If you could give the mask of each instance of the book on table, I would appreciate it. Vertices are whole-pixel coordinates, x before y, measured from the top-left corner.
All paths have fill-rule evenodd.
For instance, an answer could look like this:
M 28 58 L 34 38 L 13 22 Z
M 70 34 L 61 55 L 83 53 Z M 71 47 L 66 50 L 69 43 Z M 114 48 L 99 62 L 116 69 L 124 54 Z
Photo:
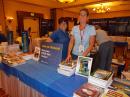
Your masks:
M 11 67 L 17 66 L 25 63 L 27 61 L 25 60 L 20 56 L 16 54 L 11 53 L 9 54 L 5 54 L 2 58 L 2 63 L 3 63 Z
M 38 47 L 35 47 L 34 53 L 33 56 L 33 60 L 38 61 L 39 61 L 40 57 L 40 50 L 42 50 Z
M 93 76 L 100 79 L 107 80 L 108 80 L 110 76 L 112 73 L 112 72 L 104 70 L 99 69 L 97 70 L 96 70 Z
M 110 89 L 123 91 L 125 93 L 130 96 L 130 86 L 127 84 L 119 81 L 120 80 L 122 79 L 118 79 L 118 81 L 117 80 L 113 80 L 112 84 L 108 87 Z
M 88 77 L 90 75 L 92 64 L 93 59 L 89 57 L 79 56 L 78 55 L 77 67 L 76 65 L 76 70 L 75 74 L 78 75 L 85 77 Z
M 62 61 L 59 65 L 60 68 L 68 69 L 72 69 L 76 67 L 77 60 L 76 62 L 76 60 L 72 60 L 68 62 L 64 61 Z
M 112 81 L 113 73 L 113 72 L 99 69 L 98 68 L 95 72 L 91 73 L 91 74 L 88 79 L 88 82 L 101 87 L 104 88 L 109 88 L 107 87 L 111 85 L 109 84 L 111 84 L 113 80 Z
M 58 73 L 59 73 L 66 76 L 71 76 L 75 73 L 76 65 L 77 62 L 74 60 L 72 60 L 68 62 L 64 61 L 62 61 L 59 65 L 59 67 L 57 69 Z
M 119 90 L 115 91 L 117 90 L 106 89 L 104 93 L 103 93 L 101 97 L 130 97 L 128 95 L 123 92 Z
M 130 81 L 130 71 L 123 71 L 121 75 L 122 79 L 126 79 L 126 80 Z
M 84 84 L 77 90 L 73 93 L 73 97 L 100 97 L 100 95 L 104 92 L 103 88 L 101 88 L 90 83 L 86 83 Z

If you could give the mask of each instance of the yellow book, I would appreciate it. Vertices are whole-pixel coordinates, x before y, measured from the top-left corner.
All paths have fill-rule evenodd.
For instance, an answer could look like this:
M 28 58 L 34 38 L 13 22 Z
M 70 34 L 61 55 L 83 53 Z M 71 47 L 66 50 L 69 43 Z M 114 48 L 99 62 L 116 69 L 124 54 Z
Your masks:
M 130 97 L 122 91 L 118 90 L 117 91 L 108 89 L 103 93 L 104 94 L 100 97 Z

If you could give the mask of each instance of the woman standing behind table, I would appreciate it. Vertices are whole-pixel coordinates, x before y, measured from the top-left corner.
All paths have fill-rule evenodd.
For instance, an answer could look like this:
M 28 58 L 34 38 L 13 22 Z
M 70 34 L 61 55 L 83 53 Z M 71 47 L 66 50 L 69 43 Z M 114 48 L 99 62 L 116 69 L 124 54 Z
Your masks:
M 68 32 L 66 31 L 67 27 L 67 20 L 65 18 L 61 18 L 58 20 L 59 26 L 58 30 L 57 30 L 51 34 L 50 38 L 46 41 L 48 42 L 52 42 L 59 43 L 63 44 L 62 55 L 62 60 L 65 60 L 67 56 L 69 42 L 70 40 Z
M 89 19 L 89 17 L 88 19 L 89 13 L 87 9 L 81 9 L 80 11 L 79 18 L 79 22 L 80 24 L 76 26 L 74 26 L 72 30 L 72 34 L 69 45 L 68 51 L 68 55 L 66 60 L 69 61 L 71 58 L 75 60 L 79 55 L 84 56 L 88 56 L 90 55 L 90 51 L 92 50 L 94 45 L 96 32 L 94 26 L 87 24 Z M 71 57 L 71 53 L 72 51 L 72 55 Z

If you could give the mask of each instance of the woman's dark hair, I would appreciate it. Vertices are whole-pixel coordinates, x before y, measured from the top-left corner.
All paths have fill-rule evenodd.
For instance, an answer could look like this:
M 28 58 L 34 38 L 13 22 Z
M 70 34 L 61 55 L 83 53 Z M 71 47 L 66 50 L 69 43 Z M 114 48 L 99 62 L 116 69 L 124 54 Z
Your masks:
M 84 11 L 88 14 L 86 15 L 89 16 L 89 12 L 88 9 L 84 8 L 79 10 L 81 11 L 79 12 Z
M 58 19 L 58 24 L 62 24 L 60 23 L 65 22 L 67 23 L 67 19 L 63 17 L 62 17 Z

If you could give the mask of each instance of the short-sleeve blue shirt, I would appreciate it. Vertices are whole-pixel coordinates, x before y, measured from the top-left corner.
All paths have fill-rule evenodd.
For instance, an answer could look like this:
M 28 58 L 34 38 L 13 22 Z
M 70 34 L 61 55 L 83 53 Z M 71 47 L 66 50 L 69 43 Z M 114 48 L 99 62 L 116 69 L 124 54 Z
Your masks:
M 65 60 L 67 56 L 68 49 L 69 41 L 70 41 L 69 34 L 68 33 L 63 31 L 60 29 L 56 30 L 58 31 L 53 32 L 51 36 L 49 37 L 54 41 L 52 42 L 59 43 L 63 44 L 62 55 L 62 60 Z
M 72 52 L 73 54 L 79 56 L 77 55 L 81 55 L 83 54 L 79 52 L 79 47 L 81 44 L 81 37 L 80 32 L 79 25 L 75 26 L 74 26 L 72 30 L 72 35 L 74 36 L 75 40 L 74 48 L 73 48 Z M 90 25 L 87 24 L 84 30 L 84 34 L 82 40 L 82 46 L 83 44 L 85 51 L 89 46 L 89 42 L 90 36 L 96 35 L 96 32 L 94 26 Z

